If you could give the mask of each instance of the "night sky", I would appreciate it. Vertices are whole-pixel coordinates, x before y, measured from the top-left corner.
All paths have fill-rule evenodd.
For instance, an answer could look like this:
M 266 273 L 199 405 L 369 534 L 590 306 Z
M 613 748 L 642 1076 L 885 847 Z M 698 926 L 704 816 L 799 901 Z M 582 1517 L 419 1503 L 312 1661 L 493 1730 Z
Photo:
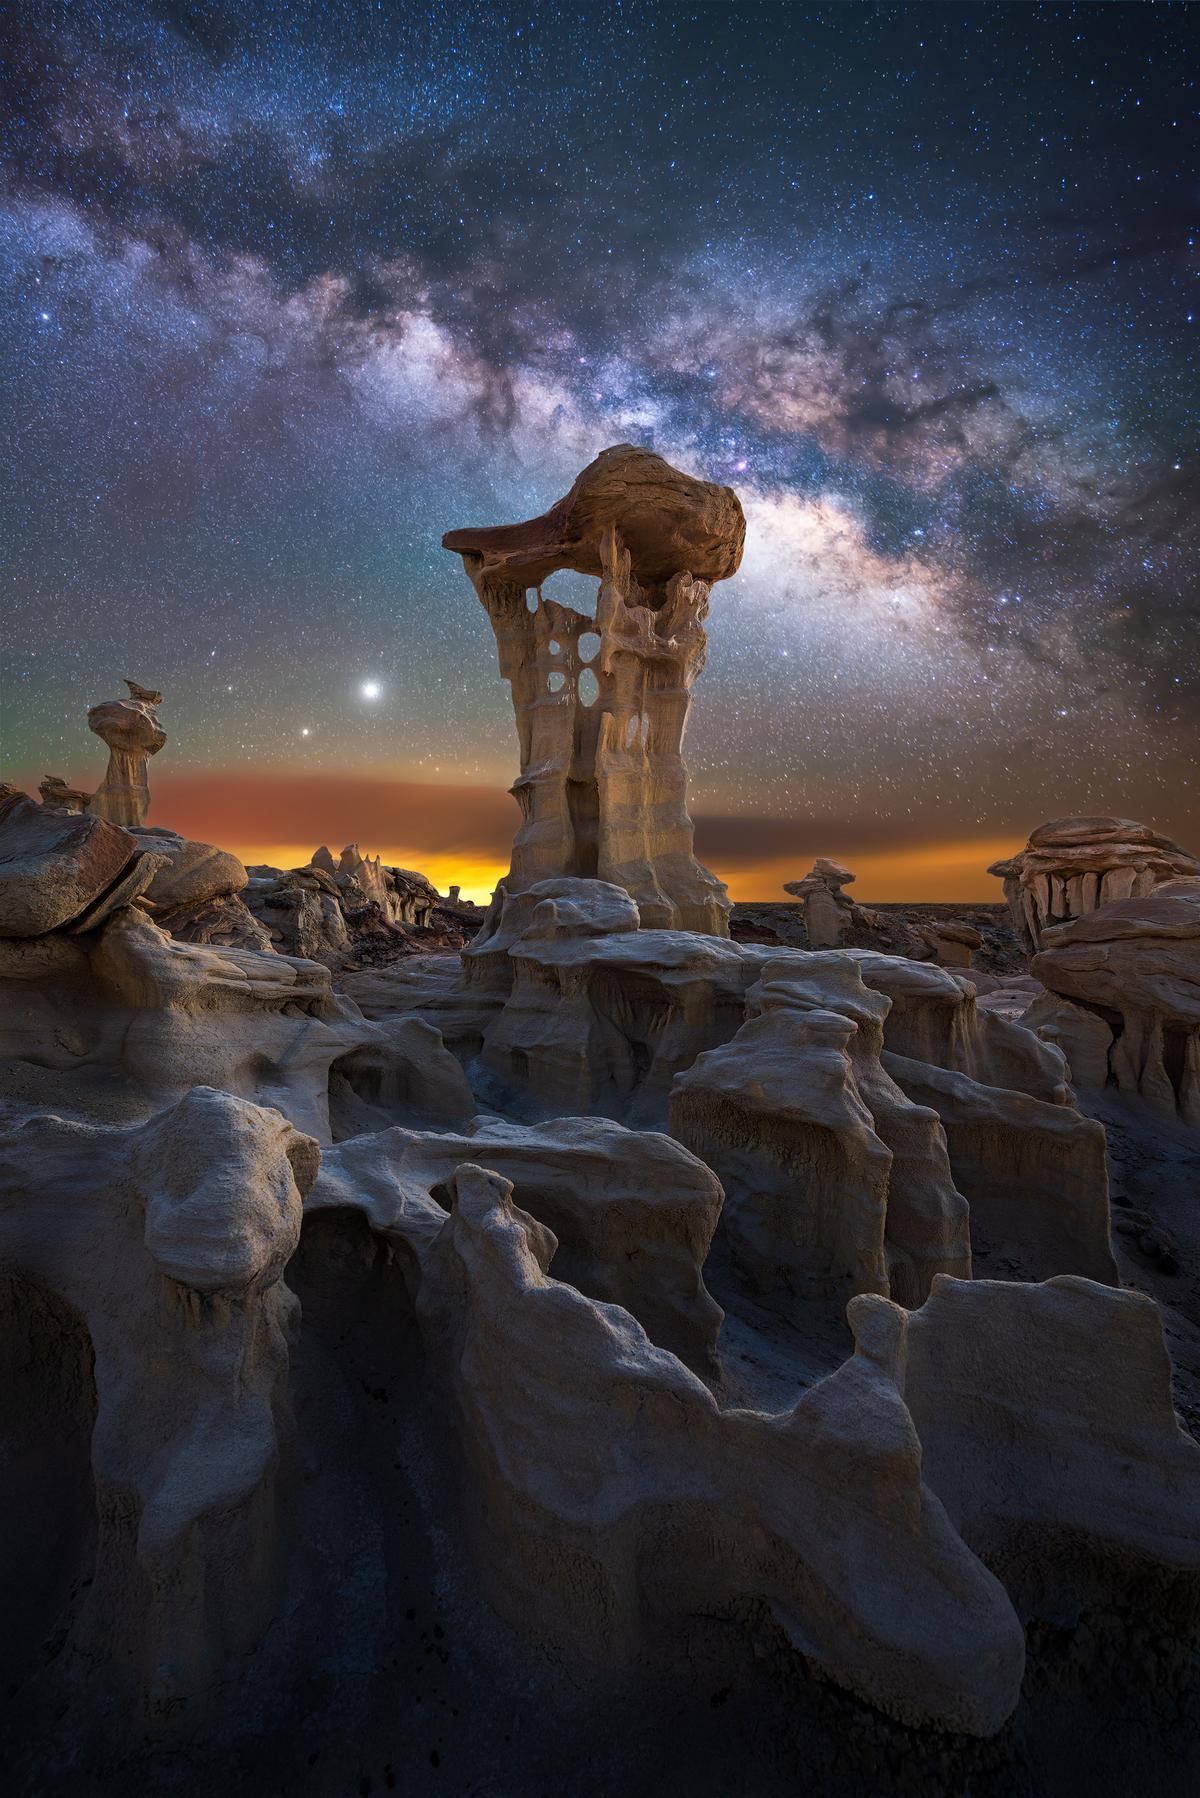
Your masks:
M 860 897 L 1000 897 L 982 868 L 1044 818 L 1087 809 L 1135 816 L 1197 846 L 1200 203 L 1196 10 L 1179 5 L 487 5 L 39 4 L 11 13 L 3 142 L 4 772 L 26 785 L 48 771 L 94 785 L 106 757 L 84 714 L 129 676 L 164 689 L 168 745 L 152 768 L 153 821 L 281 860 L 348 839 L 484 892 L 508 859 L 516 737 L 488 623 L 441 532 L 541 512 L 603 446 L 628 439 L 740 492 L 749 524 L 743 571 L 716 590 L 688 745 L 700 850 L 740 897 L 770 897 L 822 852 L 858 867 Z M 567 601 L 591 585 L 566 574 L 546 587 Z

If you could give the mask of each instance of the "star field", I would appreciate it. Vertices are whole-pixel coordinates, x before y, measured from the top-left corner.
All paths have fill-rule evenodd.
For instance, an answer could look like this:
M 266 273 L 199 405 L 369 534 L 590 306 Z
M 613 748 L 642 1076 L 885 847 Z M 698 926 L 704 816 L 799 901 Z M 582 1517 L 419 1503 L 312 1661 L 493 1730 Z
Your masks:
M 1186 6 L 403 5 L 124 5 L 18 6 L 7 77 L 2 169 L 5 605 L 2 725 L 8 777 L 100 772 L 82 715 L 127 674 L 164 688 L 170 740 L 154 775 L 231 772 L 504 785 L 516 769 L 510 717 L 488 625 L 440 533 L 542 511 L 601 447 L 630 439 L 739 490 L 750 526 L 743 570 L 716 591 L 689 741 L 693 798 L 719 871 L 787 855 L 805 821 L 828 853 L 971 836 L 1021 839 L 1043 817 L 1090 809 L 1137 816 L 1192 840 L 1200 687 L 1197 622 L 1200 257 L 1196 11 Z

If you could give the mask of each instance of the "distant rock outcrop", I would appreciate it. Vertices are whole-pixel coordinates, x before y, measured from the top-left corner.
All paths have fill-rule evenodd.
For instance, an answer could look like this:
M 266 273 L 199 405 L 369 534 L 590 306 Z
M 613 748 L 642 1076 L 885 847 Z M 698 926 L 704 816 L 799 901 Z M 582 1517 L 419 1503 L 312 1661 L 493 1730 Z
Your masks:
M 1035 1003 L 1024 1021 L 1061 1043 L 1077 1081 L 1089 1085 L 1113 1084 L 1123 1093 L 1140 1097 L 1160 1113 L 1200 1129 L 1200 877 L 1164 881 L 1142 895 L 1118 900 L 1044 931 L 1030 970 L 1055 997 Z
M 1144 896 L 1164 882 L 1184 876 L 1200 875 L 1200 861 L 1168 838 L 1133 820 L 1099 816 L 1058 819 L 1045 823 L 1031 833 L 1027 847 L 1015 856 L 992 864 L 988 871 L 1003 880 L 1004 891 L 1018 936 L 1029 952 L 1037 952 L 1045 930 L 1120 900 Z
M 443 901 L 434 885 L 420 872 L 382 865 L 381 858 L 364 857 L 356 843 L 344 848 L 337 862 L 326 845 L 320 846 L 306 866 L 285 871 L 262 864 L 247 869 L 246 903 L 272 947 L 337 969 L 365 958 L 384 960 L 414 952 L 420 945 L 458 947 L 470 939 L 481 915 L 477 908 Z
M 874 917 L 841 890 L 856 879 L 855 875 L 835 861 L 821 856 L 803 879 L 785 884 L 784 891 L 802 900 L 808 948 L 819 950 L 836 948 L 843 942 L 852 923 L 869 925 Z
M 85 790 L 72 787 L 59 776 L 47 775 L 40 781 L 38 791 L 44 806 L 72 813 L 80 813 L 88 811 L 92 795 Z

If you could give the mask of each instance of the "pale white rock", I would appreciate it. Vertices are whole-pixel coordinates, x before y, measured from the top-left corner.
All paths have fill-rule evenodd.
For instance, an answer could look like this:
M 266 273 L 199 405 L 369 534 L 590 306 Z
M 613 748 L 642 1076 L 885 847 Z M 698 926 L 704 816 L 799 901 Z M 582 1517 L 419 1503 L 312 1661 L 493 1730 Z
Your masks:
M 1106 1078 L 1123 1093 L 1140 1098 L 1156 1111 L 1193 1128 L 1200 1128 L 1200 879 L 1188 877 L 1158 884 L 1151 893 L 1104 905 L 1085 916 L 1047 930 L 1031 969 L 1053 994 L 1105 1019 L 1120 1017 L 1121 1029 L 1112 1033 Z M 1094 1058 L 1089 1072 L 1099 1073 Z
M 1118 1275 L 1112 1252 L 1105 1134 L 1102 1126 L 1070 1106 L 1050 1103 L 1019 1091 L 985 1084 L 955 1070 L 883 1051 L 882 1065 L 911 1100 L 934 1111 L 941 1120 L 955 1184 L 969 1202 L 973 1248 L 988 1254 L 981 1271 L 1008 1259 L 1026 1278 L 1045 1279 L 1057 1274 L 1076 1274 L 1115 1285 Z
M 1020 1022 L 1063 1053 L 1069 1068 L 1073 1085 L 1078 1089 L 1099 1090 L 1107 1084 L 1109 1076 L 1109 1056 L 1114 1040 L 1113 1030 L 1102 1015 L 1042 988 L 1036 996 L 1017 1013 Z M 1013 995 L 1018 999 L 1028 995 Z
M 965 977 L 933 965 L 861 950 L 845 952 L 859 963 L 865 984 L 887 994 L 892 1003 L 884 1024 L 885 1047 L 895 1054 L 957 1071 L 982 1084 L 1015 1090 L 1054 1104 L 1069 1104 L 1071 1097 L 1065 1062 L 1060 1052 L 1004 1016 L 982 1007 L 972 983 Z
M 208 1293 L 241 1293 L 278 1280 L 299 1242 L 303 1195 L 315 1181 L 321 1156 L 314 1140 L 297 1132 L 280 1113 L 262 1109 L 208 1087 L 196 1087 L 139 1136 L 131 1160 L 134 1181 L 147 1198 L 144 1243 L 166 1274 L 191 1290 Z
M 207 1702 L 257 1644 L 276 1611 L 282 1547 L 278 1534 L 276 1480 L 282 1439 L 287 1429 L 288 1337 L 296 1305 L 279 1278 L 284 1260 L 298 1239 L 303 1197 L 316 1174 L 318 1149 L 277 1115 L 227 1095 L 200 1090 L 136 1128 L 98 1127 L 44 1115 L 0 1130 L 0 1258 L 24 1280 L 31 1301 L 63 1305 L 86 1336 L 98 1402 L 90 1458 L 99 1526 L 91 1577 L 67 1622 L 63 1652 L 90 1682 L 103 1667 L 106 1693 L 129 1703 L 155 1728 Z M 5 1526 L 38 1530 L 37 1521 L 9 1516 Z
M 464 1076 L 433 1028 L 416 1019 L 370 1024 L 348 999 L 334 995 L 327 968 L 271 953 L 188 944 L 174 940 L 142 912 L 125 906 L 85 937 L 82 960 L 53 957 L 34 968 L 0 952 L 0 979 L 8 979 L 12 1002 L 0 1006 L 0 1056 L 55 1071 L 79 1116 L 98 1119 L 146 1115 L 172 1103 L 199 1084 L 280 1108 L 298 1128 L 321 1140 L 403 1118 L 462 1123 L 477 1109 Z
M 496 1081 L 496 1093 L 529 1115 L 602 1113 L 636 1125 L 655 1127 L 664 1122 L 671 1081 L 704 1051 L 730 1038 L 744 1018 L 745 993 L 757 975 L 758 959 L 744 947 L 721 938 L 680 931 L 641 930 L 609 935 L 540 935 L 534 926 L 507 950 L 513 986 L 484 1030 L 479 1064 Z
M 1147 1569 L 1200 1593 L 1200 1448 L 1179 1426 L 1171 1401 L 1171 1371 L 1159 1308 L 1145 1295 L 1063 1276 L 1039 1285 L 939 1279 L 924 1307 L 908 1318 L 904 1393 L 922 1442 L 924 1475 L 967 1542 L 999 1574 L 1022 1614 L 1062 1619 L 1144 1597 Z
M 717 1341 L 723 1313 L 705 1289 L 702 1270 L 722 1205 L 722 1187 L 711 1170 L 668 1136 L 627 1130 L 607 1119 L 565 1118 L 530 1127 L 480 1117 L 462 1134 L 393 1129 L 350 1139 L 326 1151 L 309 1206 L 360 1209 L 376 1231 L 401 1242 L 429 1216 L 445 1221 L 436 1200 L 464 1161 L 482 1161 L 514 1185 L 518 1205 L 555 1233 L 554 1277 L 568 1282 L 590 1297 L 623 1305 L 658 1345 L 670 1349 L 707 1378 L 718 1374 Z
M 715 1168 L 728 1192 L 723 1224 L 739 1263 L 761 1291 L 779 1287 L 801 1296 L 888 1292 L 906 1304 L 921 1304 L 935 1272 L 971 1272 L 968 1207 L 951 1176 L 945 1141 L 936 1112 L 913 1104 L 880 1064 L 889 999 L 864 985 L 859 963 L 842 953 L 813 953 L 770 962 L 746 997 L 750 1017 L 728 1044 L 702 1055 L 673 1085 L 670 1106 L 671 1130 Z
M 634 1665 L 666 1618 L 679 1630 L 691 1615 L 724 1608 L 750 1593 L 767 1602 L 794 1651 L 831 1679 L 904 1721 L 989 1736 L 1000 1727 L 1017 1702 L 1024 1663 L 1023 1633 L 1001 1585 L 966 1547 L 921 1477 L 921 1445 L 899 1390 L 898 1333 L 869 1329 L 848 1362 L 779 1415 L 719 1410 L 711 1393 L 677 1358 L 653 1345 L 633 1318 L 548 1277 L 555 1237 L 514 1205 L 509 1182 L 466 1164 L 454 1176 L 450 1215 L 425 1259 L 417 1311 L 457 1429 L 480 1574 L 493 1601 L 514 1626 L 575 1664 L 610 1672 Z

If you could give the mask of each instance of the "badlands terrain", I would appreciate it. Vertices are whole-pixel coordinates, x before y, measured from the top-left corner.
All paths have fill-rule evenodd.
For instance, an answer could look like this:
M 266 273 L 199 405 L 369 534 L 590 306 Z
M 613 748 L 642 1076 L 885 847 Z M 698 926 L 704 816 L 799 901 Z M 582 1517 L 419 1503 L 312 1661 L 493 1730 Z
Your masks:
M 111 759 L 94 794 L 48 775 L 38 796 L 0 792 L 0 1229 L 6 1790 L 24 1793 L 901 1793 L 1189 1792 L 1200 1779 L 1200 1213 L 1200 861 L 1144 824 L 1110 816 L 1033 821 L 1026 848 L 998 865 L 995 906 L 866 906 L 852 898 L 853 872 L 823 857 L 775 903 L 736 907 L 693 853 L 682 745 L 712 586 L 737 570 L 745 529 L 738 498 L 624 444 L 604 452 L 541 519 L 446 535 L 490 621 L 517 718 L 519 823 L 509 872 L 485 913 L 351 847 L 292 870 L 261 868 L 147 822 L 161 695 L 137 683 L 89 716 Z M 542 597 L 539 584 L 562 567 L 597 579 L 592 617 Z

